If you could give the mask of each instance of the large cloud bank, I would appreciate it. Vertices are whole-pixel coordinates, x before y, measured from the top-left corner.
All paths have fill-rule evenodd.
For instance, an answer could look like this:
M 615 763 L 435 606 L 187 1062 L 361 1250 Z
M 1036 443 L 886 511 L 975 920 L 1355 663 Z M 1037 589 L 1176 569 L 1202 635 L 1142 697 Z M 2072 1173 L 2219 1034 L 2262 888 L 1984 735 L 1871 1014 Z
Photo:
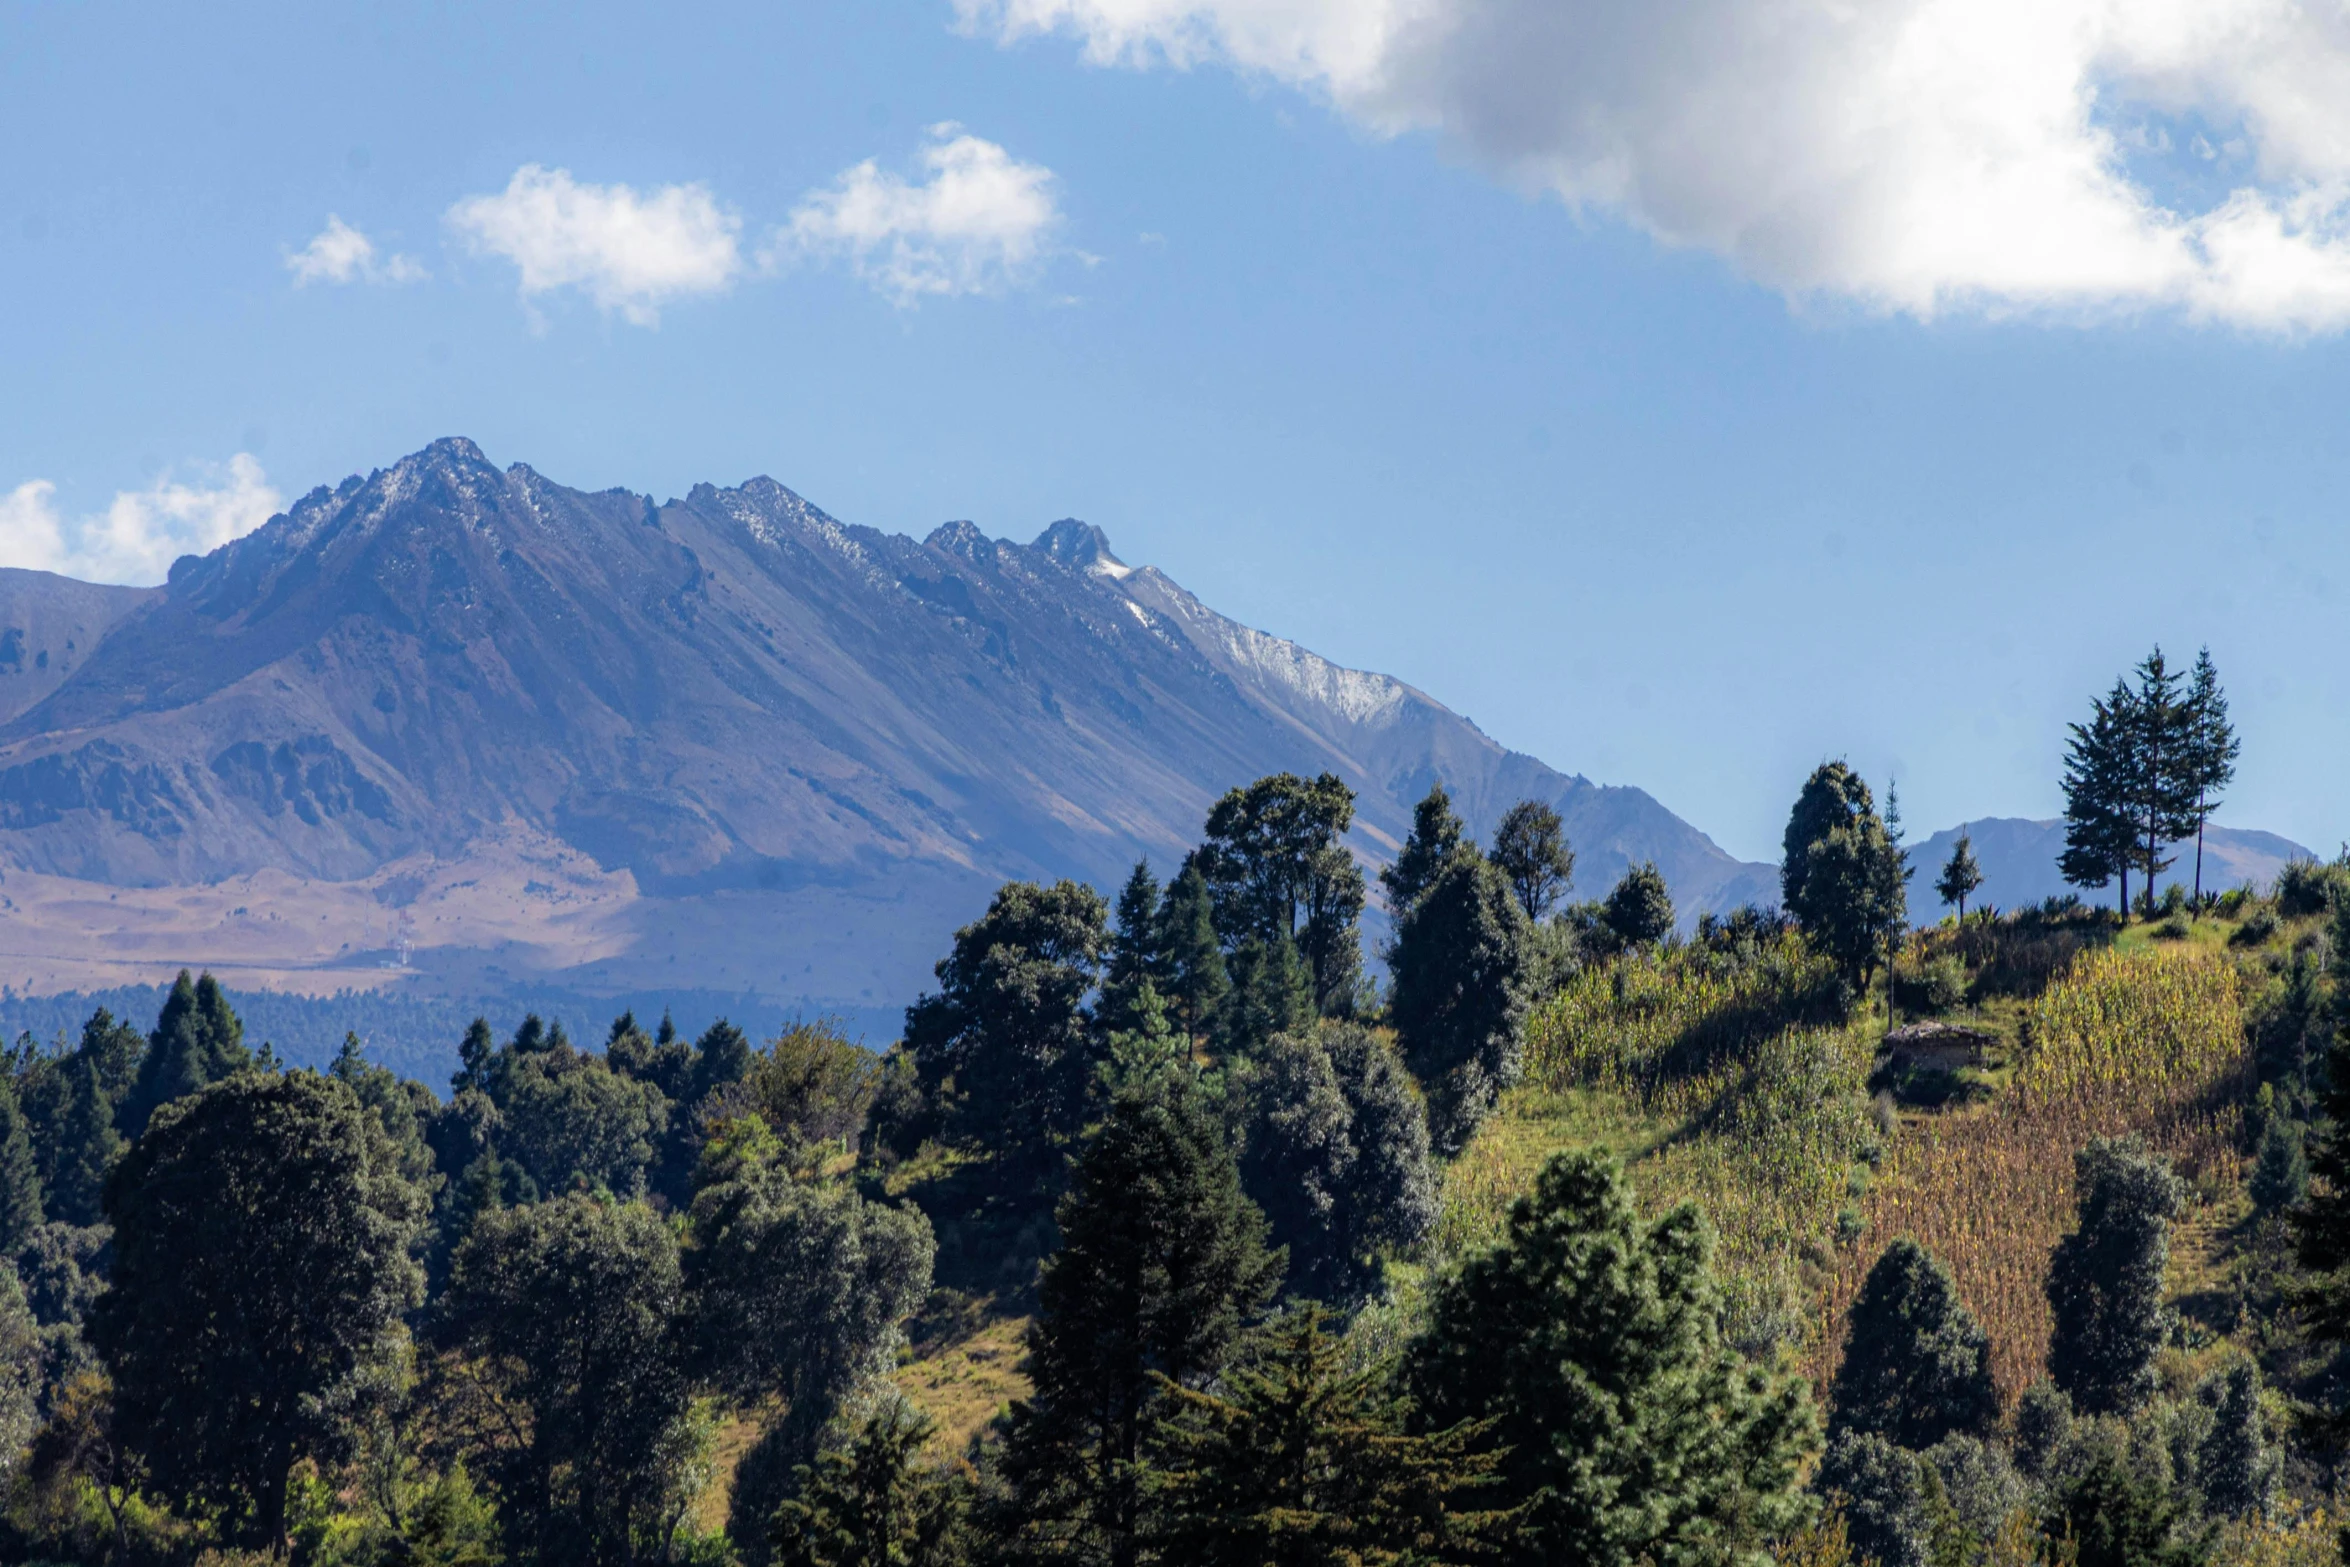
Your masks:
M 2092 315 L 2157 307 L 2261 330 L 2334 330 L 2350 324 L 2350 7 L 2337 0 L 1466 0 L 955 0 L 965 27 L 1011 41 L 1035 33 L 1074 36 L 1095 64 L 1226 65 L 1308 90 L 1378 134 L 1432 131 L 1496 176 L 1580 206 L 1617 212 L 1665 242 L 1715 251 L 1772 288 L 1927 317 L 1959 310 Z

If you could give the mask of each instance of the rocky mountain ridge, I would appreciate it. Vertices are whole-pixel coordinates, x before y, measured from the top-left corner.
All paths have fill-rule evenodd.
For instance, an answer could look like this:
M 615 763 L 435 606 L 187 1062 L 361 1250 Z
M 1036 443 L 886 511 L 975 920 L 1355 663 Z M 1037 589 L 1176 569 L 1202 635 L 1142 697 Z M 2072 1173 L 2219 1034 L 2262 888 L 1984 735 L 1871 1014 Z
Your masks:
M 1219 615 L 1157 570 L 1120 562 L 1099 529 L 1064 520 L 1023 546 L 950 522 L 922 541 L 843 523 L 765 477 L 664 502 L 622 490 L 580 493 L 449 438 L 376 473 L 315 490 L 245 539 L 176 565 L 162 590 L 108 590 L 25 572 L 0 576 L 0 860 L 13 898 L 0 966 L 80 941 L 134 953 L 168 904 L 176 957 L 349 977 L 396 945 L 418 969 L 561 975 L 574 982 L 748 985 L 819 1005 L 912 992 L 949 933 L 1002 877 L 1075 875 L 1111 886 L 1139 854 L 1171 866 L 1222 789 L 1269 771 L 1338 772 L 1360 795 L 1356 850 L 1376 864 L 1401 842 L 1413 801 L 1440 776 L 1480 831 L 1521 796 L 1555 802 L 1581 855 L 1580 893 L 1602 892 L 1628 863 L 1654 858 L 1690 911 L 1771 896 L 1770 869 L 1738 862 L 1638 789 L 1601 787 L 1506 749 L 1406 682 L 1347 668 Z M 300 906 L 304 944 L 249 934 L 264 885 L 273 909 Z M 9 637 L 54 661 L 10 696 Z M 72 932 L 31 910 L 74 907 Z

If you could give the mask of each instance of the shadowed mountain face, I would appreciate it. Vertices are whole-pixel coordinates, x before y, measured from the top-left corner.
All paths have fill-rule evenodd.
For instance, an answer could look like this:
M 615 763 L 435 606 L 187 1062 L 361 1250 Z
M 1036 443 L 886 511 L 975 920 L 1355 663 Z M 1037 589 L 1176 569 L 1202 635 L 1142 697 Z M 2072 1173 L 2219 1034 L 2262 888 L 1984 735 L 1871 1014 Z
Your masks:
M 409 864 L 458 865 L 493 838 L 559 841 L 648 903 L 813 894 L 892 900 L 933 956 L 997 878 L 1072 875 L 1111 885 L 1140 854 L 1166 868 L 1191 844 L 1216 793 L 1272 770 L 1335 771 L 1359 792 L 1358 852 L 1384 862 L 1407 830 L 1412 802 L 1441 776 L 1478 831 L 1521 796 L 1555 802 L 1581 855 L 1577 894 L 1600 894 L 1630 862 L 1654 858 L 1687 912 L 1772 896 L 1772 873 L 1734 860 L 1638 789 L 1598 787 L 1497 746 L 1467 721 L 1396 679 L 1349 670 L 1217 615 L 1157 571 L 1120 564 L 1097 529 L 1064 521 L 1023 547 L 951 522 L 922 542 L 841 524 L 767 478 L 658 504 L 625 491 L 575 492 L 451 438 L 379 473 L 314 492 L 245 540 L 176 566 L 164 590 L 107 590 L 24 572 L 0 578 L 0 866 L 127 889 L 185 887 L 274 872 L 302 883 L 357 883 Z M 14 694 L 9 652 L 51 648 L 52 665 Z M 693 954 L 671 950 L 661 977 L 690 983 Z M 626 978 L 623 942 L 598 949 L 614 984 Z M 579 968 L 550 949 L 538 967 Z M 724 983 L 782 983 L 736 971 Z

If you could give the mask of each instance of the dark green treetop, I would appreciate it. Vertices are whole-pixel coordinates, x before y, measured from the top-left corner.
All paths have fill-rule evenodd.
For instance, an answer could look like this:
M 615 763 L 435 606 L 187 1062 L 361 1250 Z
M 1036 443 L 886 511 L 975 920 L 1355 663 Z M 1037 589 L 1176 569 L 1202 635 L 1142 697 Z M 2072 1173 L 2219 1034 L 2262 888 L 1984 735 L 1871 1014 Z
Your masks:
M 1614 946 L 1623 950 L 1636 950 L 1654 945 L 1673 931 L 1676 915 L 1667 884 L 1653 861 L 1629 868 L 1603 902 L 1600 916 L 1603 929 Z
M 1440 780 L 1415 807 L 1412 827 L 1394 863 L 1381 871 L 1380 879 L 1391 915 L 1399 920 L 1465 840 L 1465 826 L 1453 809 L 1448 794 Z
M 1189 858 L 1168 888 L 1159 913 L 1158 947 L 1165 969 L 1165 979 L 1158 987 L 1176 1027 L 1195 1040 L 1213 1037 L 1220 1028 L 1219 1015 L 1231 988 L 1221 941 L 1214 922 L 1212 895 L 1193 858 Z
M 1996 1423 L 2000 1409 L 1987 1336 L 1966 1309 L 1946 1268 L 1906 1236 L 1889 1245 L 1869 1273 L 1851 1310 L 1849 1339 L 1830 1395 L 1831 1431 L 1850 1429 L 1879 1433 L 1905 1449 L 1924 1450 L 1954 1433 L 1984 1434 Z
M 1455 852 L 1399 923 L 1391 958 L 1390 1012 L 1402 1054 L 1428 1097 L 1430 1129 L 1439 1148 L 1459 1148 L 1490 1109 L 1497 1094 L 1517 1079 L 1526 1005 L 1529 924 L 1497 869 L 1470 847 Z
M 1136 1003 L 1143 985 L 1149 984 L 1163 993 L 1171 976 L 1162 943 L 1160 887 L 1146 860 L 1138 860 L 1118 896 L 1114 928 L 1110 937 L 1096 1012 L 1100 1026 L 1109 1031 L 1126 1031 L 1134 1028 Z
M 1163 1378 L 1195 1387 L 1221 1367 L 1241 1332 L 1278 1285 L 1285 1259 L 1264 1247 L 1265 1220 L 1246 1196 L 1217 1115 L 1185 1065 L 1170 1063 L 1135 1070 L 1116 1085 L 1106 1115 L 1083 1149 L 1056 1215 L 1064 1244 L 1044 1263 L 1025 1365 L 1034 1390 L 1009 1416 L 1002 1465 L 1011 1496 L 999 1527 L 1015 1551 L 1126 1565 L 1141 1547 L 1143 1441 Z
M 251 1064 L 251 1054 L 243 1044 L 243 1026 L 210 973 L 193 982 L 183 969 L 165 1001 L 133 1085 L 120 1110 L 121 1129 L 126 1137 L 136 1139 L 160 1106 L 227 1077 Z
M 1983 884 L 1984 876 L 1971 847 L 1971 837 L 1962 830 L 1936 884 L 1936 890 L 1944 905 L 1955 905 L 1960 921 L 1964 923 L 1966 900 Z
M 1440 1430 L 1464 1420 L 1494 1421 L 1490 1440 L 1505 1452 L 1498 1504 L 1527 1507 L 1524 1542 L 1503 1558 L 1514 1563 L 1572 1562 L 1617 1567 L 1648 1561 L 1768 1562 L 1766 1542 L 1799 1524 L 1811 1510 L 1797 1483 L 1816 1438 L 1816 1420 L 1802 1378 L 1749 1363 L 1723 1339 L 1710 1232 L 1694 1207 L 1684 1204 L 1649 1222 L 1640 1220 L 1614 1161 L 1601 1153 L 1575 1152 L 1555 1157 L 1511 1209 L 1505 1240 L 1435 1285 L 1427 1330 L 1407 1350 L 1406 1374 L 1423 1429 Z
M 2164 1301 L 2169 1225 L 2181 1209 L 2184 1187 L 2167 1162 L 2149 1152 L 2137 1137 L 2099 1139 L 2075 1154 L 2077 1228 L 2060 1242 L 2052 1256 L 2045 1286 L 2053 1317 L 2048 1369 L 2055 1384 L 2083 1414 L 2126 1414 L 2138 1408 L 2155 1390 L 2154 1357 L 2168 1338 L 2172 1316 Z
M 1283 772 L 1227 792 L 1208 812 L 1203 843 L 1193 858 L 1214 899 L 1216 927 L 1230 950 L 1253 940 L 1270 943 L 1284 936 L 1295 944 L 1312 974 L 1317 1007 L 1328 1016 L 1351 1012 L 1362 977 L 1358 921 L 1367 896 L 1360 867 L 1341 842 L 1353 819 L 1354 795 L 1335 774 L 1325 773 L 1311 781 Z
M 1562 818 L 1554 807 L 1539 801 L 1525 799 L 1508 808 L 1495 831 L 1491 858 L 1503 875 L 1530 921 L 1540 921 L 1572 884 L 1576 856 L 1564 833 Z
M 426 1207 L 375 1120 L 346 1086 L 318 1074 L 245 1072 L 164 1105 L 114 1172 L 104 1206 L 113 1230 L 112 1284 L 95 1306 L 90 1333 L 113 1378 L 116 1428 L 125 1445 L 142 1455 L 156 1489 L 182 1507 L 220 1510 L 234 1540 L 276 1550 L 284 1537 L 287 1474 L 303 1455 L 332 1456 L 344 1433 L 335 1406 L 365 1371 L 386 1355 L 401 1318 L 420 1299 L 422 1279 L 410 1256 Z

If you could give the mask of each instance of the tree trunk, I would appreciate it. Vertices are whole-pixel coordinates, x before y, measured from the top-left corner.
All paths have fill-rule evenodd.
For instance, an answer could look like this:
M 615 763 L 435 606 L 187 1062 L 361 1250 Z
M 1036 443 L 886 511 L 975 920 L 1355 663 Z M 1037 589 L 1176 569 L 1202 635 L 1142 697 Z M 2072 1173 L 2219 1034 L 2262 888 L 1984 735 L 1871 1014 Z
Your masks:
M 2120 908 L 2122 924 L 2126 926 L 2129 920 L 2129 899 L 2128 892 L 2129 874 L 2125 859 L 2119 870 Z
M 2209 807 L 2207 801 L 2207 790 L 2199 790 L 2195 872 L 2195 895 L 2196 917 L 2199 917 L 2202 892 L 2201 875 L 2202 871 L 2205 828 Z

